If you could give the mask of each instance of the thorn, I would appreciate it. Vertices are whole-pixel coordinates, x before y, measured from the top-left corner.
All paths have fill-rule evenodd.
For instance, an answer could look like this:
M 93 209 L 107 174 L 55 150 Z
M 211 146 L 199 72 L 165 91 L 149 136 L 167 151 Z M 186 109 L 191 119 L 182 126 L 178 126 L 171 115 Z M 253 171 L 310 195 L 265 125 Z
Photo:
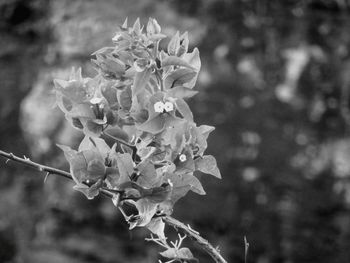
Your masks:
M 39 166 L 38 169 L 41 173 L 42 172 L 44 171 L 43 167 Z
M 47 172 L 44 179 L 44 182 L 45 184 L 50 174 L 50 172 Z
M 11 153 L 9 154 L 11 158 L 15 158 L 14 157 L 13 153 Z
M 187 226 L 191 232 L 195 233 L 195 234 L 199 235 L 200 233 L 192 228 L 191 227 L 188 223 Z

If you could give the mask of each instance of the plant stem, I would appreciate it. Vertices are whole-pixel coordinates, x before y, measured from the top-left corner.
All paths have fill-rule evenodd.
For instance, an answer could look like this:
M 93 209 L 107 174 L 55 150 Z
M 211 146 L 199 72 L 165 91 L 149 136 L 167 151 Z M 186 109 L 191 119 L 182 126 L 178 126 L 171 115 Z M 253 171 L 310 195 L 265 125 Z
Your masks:
M 12 153 L 10 153 L 0 150 L 0 156 L 1 156 L 7 159 L 6 163 L 10 160 L 12 160 L 25 165 L 33 168 L 41 172 L 46 172 L 46 177 L 52 174 L 58 175 L 64 177 L 68 179 L 73 180 L 73 178 L 70 173 L 69 173 L 65 171 L 48 166 L 43 165 L 32 161 L 28 158 L 25 157 L 23 158 L 17 156 Z M 112 198 L 113 197 L 113 193 L 109 192 L 108 190 L 102 189 L 101 188 L 101 193 L 108 197 Z
M 179 229 L 197 243 L 202 249 L 214 259 L 216 263 L 227 263 L 227 261 L 223 258 L 218 250 L 219 249 L 214 248 L 207 240 L 200 236 L 200 234 L 192 229 L 187 225 L 186 225 L 180 221 L 170 216 L 166 216 L 162 219 L 170 226 L 171 226 L 176 229 Z
M 218 250 L 215 248 L 197 232 L 192 229 L 187 225 L 170 216 L 162 216 L 163 220 L 170 226 L 174 228 L 183 232 L 193 240 L 209 255 L 214 259 L 216 263 L 228 263 L 221 255 Z M 72 175 L 68 172 L 48 166 L 37 163 L 32 161 L 28 158 L 25 157 L 23 158 L 17 156 L 12 153 L 10 153 L 0 150 L 0 156 L 1 156 L 7 159 L 6 164 L 10 160 L 20 163 L 33 168 L 41 172 L 46 172 L 46 176 L 53 174 L 64 177 L 68 179 L 73 180 Z M 105 189 L 100 189 L 100 192 L 107 197 L 111 198 L 115 195 L 113 193 Z

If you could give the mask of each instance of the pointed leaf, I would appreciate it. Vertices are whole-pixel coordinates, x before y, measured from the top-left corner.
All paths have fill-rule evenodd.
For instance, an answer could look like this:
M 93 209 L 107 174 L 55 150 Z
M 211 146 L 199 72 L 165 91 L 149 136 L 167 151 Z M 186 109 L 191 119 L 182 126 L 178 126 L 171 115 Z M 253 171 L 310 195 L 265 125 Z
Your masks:
M 194 71 L 190 69 L 186 68 L 182 68 L 174 71 L 170 74 L 168 75 L 164 81 L 165 90 L 166 89 L 170 89 L 177 86 L 185 86 L 185 84 L 190 82 L 196 77 L 197 73 Z
M 137 227 L 145 226 L 150 223 L 150 222 L 152 218 L 156 212 L 157 208 L 157 204 L 150 201 L 146 199 L 141 199 L 133 203 L 138 211 L 138 215 L 131 217 L 129 221 L 130 226 L 129 229 L 134 229 L 132 228 L 139 226 Z
M 177 109 L 183 117 L 187 120 L 191 122 L 193 122 L 193 115 L 191 110 L 186 102 L 182 99 L 177 99 L 176 102 Z
M 221 179 L 221 174 L 217 166 L 217 163 L 215 158 L 211 155 L 204 155 L 204 156 L 199 158 L 195 160 L 196 169 L 204 173 L 210 174 L 220 179 Z
M 192 69 L 196 69 L 192 66 L 187 62 L 181 58 L 180 58 L 176 56 L 167 56 L 161 63 L 162 67 L 173 66 L 184 67 Z
M 123 183 L 129 181 L 131 176 L 134 171 L 134 164 L 131 155 L 127 153 L 122 154 L 118 153 L 116 156 L 117 160 L 117 163 L 120 175 L 120 183 Z
M 129 86 L 127 87 L 119 93 L 118 92 L 119 97 L 119 101 L 121 106 L 124 110 L 130 110 L 130 109 L 132 105 L 132 91 L 130 87 Z
M 159 238 L 164 239 L 165 239 L 164 228 L 165 228 L 165 224 L 161 218 L 153 218 L 150 222 L 146 227 L 154 234 L 158 236 Z
M 135 75 L 135 76 L 132 88 L 132 92 L 133 96 L 135 96 L 143 90 L 146 86 L 150 79 L 151 75 L 151 70 L 152 69 L 148 68 L 147 69 L 141 72 L 137 72 Z
M 175 56 L 180 45 L 180 38 L 178 30 L 177 32 L 171 39 L 168 45 L 167 50 L 169 55 L 174 56 Z
M 140 130 L 154 134 L 156 134 L 160 132 L 164 129 L 165 123 L 165 118 L 164 118 L 160 115 L 159 115 L 155 117 L 151 119 L 150 119 L 143 123 L 139 125 L 137 125 L 137 128 Z
M 83 140 L 81 142 L 79 146 L 78 151 L 90 150 L 95 149 L 100 153 L 103 158 L 106 158 L 109 152 L 110 152 L 110 148 L 104 140 L 100 138 L 92 138 L 88 136 L 85 136 Z
M 93 160 L 89 162 L 87 168 L 87 180 L 92 180 L 96 181 L 104 176 L 105 172 L 105 167 L 104 163 L 100 160 Z
M 182 86 L 176 86 L 178 87 L 173 87 L 173 88 L 167 91 L 167 96 L 171 97 L 184 99 L 185 98 L 190 98 L 197 94 L 198 92 L 199 91 L 194 91 L 191 89 L 186 88 Z
M 182 58 L 187 62 L 193 67 L 196 69 L 196 74 L 194 78 L 189 82 L 188 83 L 184 83 L 184 87 L 192 89 L 195 85 L 198 77 L 198 72 L 199 72 L 201 67 L 201 63 L 199 55 L 199 52 L 197 48 L 195 48 L 192 53 L 190 53 L 184 54 Z

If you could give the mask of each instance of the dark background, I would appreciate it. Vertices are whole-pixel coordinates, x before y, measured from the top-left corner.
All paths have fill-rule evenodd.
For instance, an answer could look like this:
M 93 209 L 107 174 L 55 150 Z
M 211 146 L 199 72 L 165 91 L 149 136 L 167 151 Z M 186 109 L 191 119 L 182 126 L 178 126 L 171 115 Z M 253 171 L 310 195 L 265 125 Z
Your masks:
M 206 175 L 200 176 L 208 195 L 203 197 L 190 193 L 175 206 L 174 216 L 187 223 L 220 248 L 223 255 L 229 262 L 244 263 L 244 235 L 250 244 L 248 262 L 271 263 L 335 262 L 350 263 L 350 122 L 349 105 L 350 83 L 350 4 L 348 0 L 263 1 L 241 0 L 232 1 L 224 0 L 163 1 L 159 0 L 111 0 L 87 1 L 1 0 L 0 8 L 0 148 L 52 166 L 67 169 L 67 165 L 55 144 L 60 143 L 75 146 L 82 134 L 70 128 L 60 111 L 54 107 L 52 78 L 67 78 L 72 66 L 82 66 L 85 76 L 94 74 L 89 62 L 91 52 L 110 44 L 116 28 L 127 16 L 132 23 L 138 16 L 145 25 L 149 16 L 156 17 L 166 34 L 172 35 L 178 30 L 189 32 L 192 47 L 198 46 L 201 53 L 202 69 L 196 88 L 200 93 L 189 102 L 197 123 L 217 126 L 215 132 L 211 135 L 207 152 L 216 156 L 223 177 L 221 181 Z M 10 161 L 7 165 L 0 159 L 0 262 L 59 263 L 102 262 L 157 262 L 158 247 L 143 240 L 149 234 L 141 228 L 128 232 L 128 227 L 110 201 L 103 197 L 90 201 L 72 189 L 72 182 L 52 176 L 43 184 L 44 175 Z M 212 261 L 198 249 L 188 242 L 195 255 L 203 262 Z

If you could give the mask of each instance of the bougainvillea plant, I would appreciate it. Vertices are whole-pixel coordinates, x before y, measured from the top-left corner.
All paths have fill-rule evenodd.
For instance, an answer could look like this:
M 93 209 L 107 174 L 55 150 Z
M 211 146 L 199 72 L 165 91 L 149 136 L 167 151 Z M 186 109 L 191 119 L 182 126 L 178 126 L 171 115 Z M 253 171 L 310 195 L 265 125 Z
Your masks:
M 168 262 L 191 262 L 196 260 L 189 249 L 181 246 L 184 236 L 179 235 L 179 239 L 175 242 L 168 241 L 164 232 L 164 218 L 172 213 L 174 204 L 190 191 L 204 196 L 205 192 L 195 172 L 201 172 L 221 178 L 215 158 L 205 154 L 207 139 L 214 127 L 206 125 L 197 126 L 189 106 L 186 101 L 198 92 L 193 90 L 201 67 L 201 63 L 198 48 L 189 51 L 189 41 L 187 32 L 182 34 L 178 32 L 170 39 L 166 50 L 160 50 L 159 42 L 167 36 L 161 33 L 161 28 L 155 19 L 150 18 L 146 27 L 141 26 L 139 19 L 129 28 L 126 20 L 113 38 L 113 46 L 105 47 L 93 53 L 93 63 L 97 73 L 93 78 L 82 77 L 81 69 L 74 70 L 68 80 L 54 79 L 57 104 L 73 127 L 82 131 L 85 136 L 76 151 L 65 145 L 57 145 L 62 149 L 70 167 L 70 174 L 75 183 L 74 189 L 83 193 L 88 199 L 92 199 L 101 193 L 108 193 L 116 207 L 120 210 L 131 229 L 138 227 L 146 227 L 152 232 L 150 240 L 162 246 L 165 250 L 160 253 Z M 135 212 L 130 214 L 126 212 L 128 206 L 132 206 Z

